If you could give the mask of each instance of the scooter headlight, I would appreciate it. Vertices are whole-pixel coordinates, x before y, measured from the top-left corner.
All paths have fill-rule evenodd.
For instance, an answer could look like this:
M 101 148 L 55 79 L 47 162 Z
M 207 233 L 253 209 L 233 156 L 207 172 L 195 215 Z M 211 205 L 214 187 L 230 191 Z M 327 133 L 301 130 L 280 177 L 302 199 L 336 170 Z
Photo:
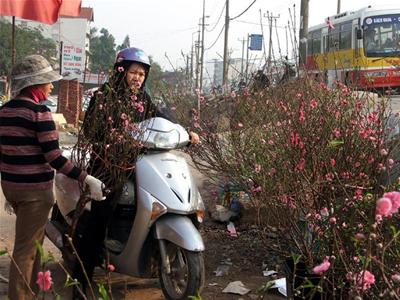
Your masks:
M 202 199 L 201 195 L 198 191 L 197 194 L 197 200 L 196 213 L 197 221 L 200 223 L 202 223 L 204 219 L 205 213 L 205 208 L 204 203 Z
M 172 149 L 176 148 L 179 142 L 179 140 L 180 136 L 178 131 L 176 130 L 172 130 L 174 131 L 166 132 L 157 132 L 154 136 L 154 143 L 156 148 L 163 149 Z

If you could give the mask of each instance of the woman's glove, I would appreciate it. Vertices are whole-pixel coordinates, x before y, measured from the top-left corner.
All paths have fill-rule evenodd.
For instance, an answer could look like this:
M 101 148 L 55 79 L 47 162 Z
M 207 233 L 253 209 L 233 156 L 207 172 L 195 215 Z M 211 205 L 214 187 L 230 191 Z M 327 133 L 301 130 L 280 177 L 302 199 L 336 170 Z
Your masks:
M 103 194 L 103 189 L 105 186 L 103 182 L 96 178 L 90 175 L 87 175 L 84 181 L 89 187 L 90 191 L 90 198 L 94 199 L 92 200 L 101 201 L 106 199 L 106 198 Z
M 4 209 L 8 214 L 12 215 L 14 212 L 13 208 L 10 203 L 6 200 L 5 199 Z

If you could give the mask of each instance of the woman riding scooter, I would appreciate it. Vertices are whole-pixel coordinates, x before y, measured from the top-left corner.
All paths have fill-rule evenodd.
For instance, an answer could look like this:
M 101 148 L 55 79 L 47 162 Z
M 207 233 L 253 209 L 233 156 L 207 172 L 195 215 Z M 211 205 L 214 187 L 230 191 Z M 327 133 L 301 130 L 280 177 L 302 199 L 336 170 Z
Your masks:
M 109 82 L 103 85 L 97 93 L 91 99 L 83 125 L 83 132 L 88 136 L 88 140 L 93 146 L 92 156 L 90 162 L 89 173 L 93 174 L 97 174 L 99 170 L 104 170 L 103 166 L 104 160 L 101 159 L 101 149 L 96 149 L 96 144 L 103 139 L 106 132 L 99 132 L 94 135 L 84 132 L 88 132 L 96 120 L 96 110 L 98 94 L 102 94 L 103 99 L 107 97 L 104 94 L 111 90 L 115 91 L 119 96 L 117 101 L 132 101 L 132 98 L 136 99 L 140 99 L 141 107 L 135 114 L 136 118 L 135 123 L 152 117 L 157 116 L 173 121 L 171 114 L 165 107 L 162 109 L 156 106 L 152 101 L 150 95 L 146 92 L 145 85 L 150 69 L 150 59 L 142 50 L 132 47 L 121 50 L 117 55 L 116 61 L 114 65 L 114 72 Z M 112 214 L 114 205 L 113 201 L 120 191 L 120 187 L 111 187 L 112 193 L 108 195 L 107 199 L 101 203 L 92 203 L 91 210 L 88 217 L 87 223 L 79 234 L 75 234 L 75 238 L 74 242 L 79 256 L 83 263 L 87 277 L 91 280 L 95 266 L 101 263 L 99 259 L 101 256 L 102 249 L 108 222 Z M 87 284 L 86 278 L 80 264 L 76 264 L 73 271 L 73 278 L 77 279 L 82 285 L 84 291 Z M 192 143 L 198 143 L 199 139 L 198 135 L 194 133 L 190 133 Z M 73 294 L 75 299 L 80 298 L 76 289 Z M 132 177 L 132 174 L 127 174 L 126 177 Z M 125 113 L 121 111 L 118 116 Z M 130 91 L 127 96 L 126 90 Z

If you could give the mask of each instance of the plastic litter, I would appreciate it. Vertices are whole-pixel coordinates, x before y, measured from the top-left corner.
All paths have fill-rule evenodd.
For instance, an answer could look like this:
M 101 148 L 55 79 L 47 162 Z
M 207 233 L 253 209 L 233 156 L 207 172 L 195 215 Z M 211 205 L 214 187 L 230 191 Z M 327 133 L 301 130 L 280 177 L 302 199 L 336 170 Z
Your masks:
M 246 288 L 242 282 L 240 281 L 233 281 L 235 282 L 230 282 L 227 286 L 222 292 L 225 293 L 231 293 L 235 294 L 244 295 L 251 291 L 250 289 Z

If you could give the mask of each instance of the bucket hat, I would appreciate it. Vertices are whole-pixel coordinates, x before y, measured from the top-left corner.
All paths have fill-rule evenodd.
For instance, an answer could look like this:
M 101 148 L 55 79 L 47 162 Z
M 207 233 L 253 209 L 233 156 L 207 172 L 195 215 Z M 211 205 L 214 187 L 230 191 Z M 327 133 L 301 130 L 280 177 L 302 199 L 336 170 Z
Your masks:
M 56 72 L 52 69 L 50 64 L 43 56 L 39 55 L 29 55 L 16 64 L 14 66 L 11 73 L 11 82 L 12 92 L 16 93 L 25 88 L 33 85 L 44 84 L 60 80 L 62 77 Z

